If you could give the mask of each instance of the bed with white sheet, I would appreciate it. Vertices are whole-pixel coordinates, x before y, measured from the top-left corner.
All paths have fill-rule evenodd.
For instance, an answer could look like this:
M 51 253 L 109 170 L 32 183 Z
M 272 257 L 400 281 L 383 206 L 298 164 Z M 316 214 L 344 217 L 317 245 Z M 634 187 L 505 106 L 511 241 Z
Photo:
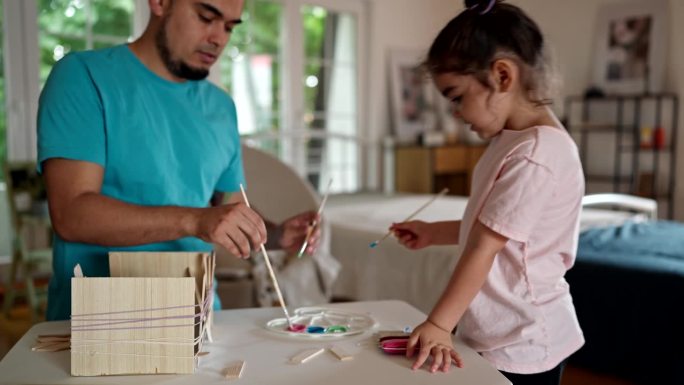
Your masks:
M 570 361 L 596 371 L 614 374 L 636 382 L 672 383 L 682 358 L 681 348 L 684 344 L 684 313 L 678 309 L 684 297 L 684 224 L 655 220 L 657 209 L 653 201 L 613 194 L 585 197 L 580 227 L 581 232 L 576 265 L 566 274 L 587 343 Z M 398 195 L 365 194 L 332 197 L 325 215 L 331 226 L 331 252 L 343 266 L 334 291 L 334 296 L 356 300 L 397 299 L 406 301 L 424 312 L 429 312 L 446 285 L 460 254 L 461 246 L 440 246 L 414 251 L 403 248 L 391 236 L 374 249 L 368 248 L 371 242 L 382 237 L 392 222 L 399 222 L 429 199 L 430 195 Z M 448 196 L 437 200 L 416 218 L 425 221 L 453 220 L 461 218 L 468 198 Z
M 409 250 L 398 244 L 393 237 L 386 238 L 377 248 L 369 248 L 370 243 L 383 237 L 391 223 L 401 221 L 430 199 L 431 195 L 397 194 L 396 195 L 370 194 L 332 195 L 329 200 L 325 215 L 331 226 L 331 252 L 341 263 L 343 267 L 334 290 L 334 297 L 359 300 L 399 299 L 409 303 L 424 312 L 429 312 L 446 285 L 460 254 L 461 246 L 435 246 L 415 251 Z M 644 220 L 652 216 L 650 205 L 642 203 L 640 212 L 617 211 L 599 208 L 583 210 L 581 224 L 581 229 L 619 224 L 629 220 Z M 415 218 L 426 222 L 460 219 L 465 211 L 468 197 L 446 196 L 436 200 Z

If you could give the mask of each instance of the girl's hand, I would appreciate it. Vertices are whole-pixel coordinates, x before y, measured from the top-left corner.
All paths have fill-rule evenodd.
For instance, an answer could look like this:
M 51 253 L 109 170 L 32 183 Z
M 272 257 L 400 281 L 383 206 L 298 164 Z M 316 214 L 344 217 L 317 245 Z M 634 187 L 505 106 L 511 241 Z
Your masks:
M 423 248 L 433 244 L 432 233 L 430 229 L 431 224 L 421 221 L 408 221 L 410 222 L 397 223 L 393 223 L 389 230 L 393 232 L 399 243 L 410 249 L 414 250 Z
M 440 369 L 445 373 L 449 371 L 452 361 L 459 368 L 463 367 L 462 359 L 454 349 L 451 337 L 451 333 L 434 324 L 430 321 L 426 320 L 413 331 L 408 341 L 406 356 L 410 358 L 415 353 L 418 343 L 420 343 L 418 356 L 412 366 L 412 370 L 418 369 L 427 361 L 428 357 L 432 356 L 432 364 L 429 371 L 433 373 Z

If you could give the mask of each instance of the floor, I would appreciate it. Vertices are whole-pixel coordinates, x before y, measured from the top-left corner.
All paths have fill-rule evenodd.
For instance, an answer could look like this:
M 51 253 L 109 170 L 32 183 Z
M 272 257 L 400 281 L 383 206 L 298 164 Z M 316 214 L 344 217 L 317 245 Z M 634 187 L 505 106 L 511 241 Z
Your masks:
M 0 314 L 0 359 L 5 356 L 10 349 L 31 326 L 29 313 L 26 306 L 19 305 L 15 307 L 8 318 Z M 563 380 L 561 385 L 636 385 L 629 382 L 608 376 L 596 374 L 580 368 L 569 366 L 565 369 Z

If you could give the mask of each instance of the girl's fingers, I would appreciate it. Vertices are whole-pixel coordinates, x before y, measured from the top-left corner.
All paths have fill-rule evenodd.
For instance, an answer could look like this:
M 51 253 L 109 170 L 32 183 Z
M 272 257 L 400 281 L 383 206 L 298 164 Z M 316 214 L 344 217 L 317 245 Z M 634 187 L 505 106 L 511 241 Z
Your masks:
M 463 366 L 463 362 L 460 356 L 456 351 L 452 350 L 451 350 L 450 354 L 452 359 L 457 367 L 462 368 Z
M 419 335 L 413 334 L 409 337 L 409 338 L 407 342 L 406 357 L 412 357 L 414 354 L 415 349 L 417 344 L 419 340 Z
M 421 345 L 418 356 L 412 366 L 412 369 L 415 370 L 421 367 L 425 362 L 430 355 L 430 352 L 431 348 L 429 347 L 422 347 Z
M 433 360 L 430 370 L 431 374 L 435 372 L 439 369 L 442 364 L 443 360 L 443 354 L 442 350 L 439 346 L 435 346 L 431 349 L 431 353 Z
M 442 348 L 443 361 L 442 370 L 445 373 L 449 372 L 452 363 L 451 350 L 450 348 Z

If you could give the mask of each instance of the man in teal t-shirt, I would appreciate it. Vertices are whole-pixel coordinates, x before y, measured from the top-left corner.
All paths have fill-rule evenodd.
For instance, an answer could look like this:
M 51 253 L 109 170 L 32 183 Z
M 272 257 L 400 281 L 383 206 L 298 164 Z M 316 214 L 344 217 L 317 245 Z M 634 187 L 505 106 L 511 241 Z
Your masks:
M 235 193 L 244 182 L 235 105 L 227 94 L 204 79 L 227 43 L 232 29 L 240 22 L 243 0 L 177 0 L 150 2 L 151 18 L 145 33 L 133 43 L 102 50 L 69 54 L 55 65 L 41 94 L 38 117 L 38 166 L 46 181 L 51 219 L 56 233 L 53 248 L 53 275 L 49 289 L 47 320 L 67 319 L 70 314 L 70 280 L 75 265 L 80 264 L 86 276 L 109 276 L 107 253 L 112 250 L 181 251 L 209 251 L 216 243 L 237 256 L 248 257 L 251 249 L 258 248 L 267 238 L 266 226 L 260 216 L 245 205 L 238 194 L 231 195 L 228 205 L 209 206 L 209 202 L 225 193 Z M 294 250 L 301 244 L 308 224 L 317 214 L 307 211 L 273 228 L 278 235 L 269 239 L 269 245 Z M 318 237 L 316 233 L 310 252 L 315 248 Z

